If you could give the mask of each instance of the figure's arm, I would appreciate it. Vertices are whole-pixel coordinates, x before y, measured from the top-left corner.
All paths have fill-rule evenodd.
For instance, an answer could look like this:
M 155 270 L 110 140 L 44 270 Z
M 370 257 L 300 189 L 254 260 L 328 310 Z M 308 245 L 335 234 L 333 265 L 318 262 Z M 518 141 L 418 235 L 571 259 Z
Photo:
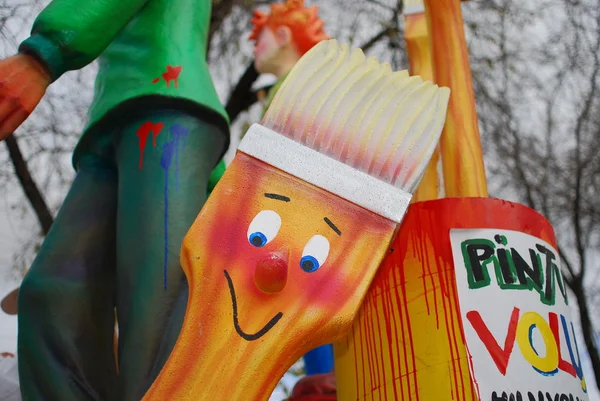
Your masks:
M 20 45 L 18 54 L 0 62 L 0 140 L 11 134 L 28 116 L 38 104 L 49 85 L 67 71 L 81 68 L 93 61 L 111 42 L 148 0 L 53 0 L 40 14 L 34 23 L 31 36 Z
M 32 54 L 46 66 L 53 81 L 59 78 L 64 72 L 81 68 L 93 61 L 111 42 L 148 0 L 53 0 L 39 15 L 35 21 L 32 29 L 31 36 L 22 43 L 19 49 L 21 53 Z

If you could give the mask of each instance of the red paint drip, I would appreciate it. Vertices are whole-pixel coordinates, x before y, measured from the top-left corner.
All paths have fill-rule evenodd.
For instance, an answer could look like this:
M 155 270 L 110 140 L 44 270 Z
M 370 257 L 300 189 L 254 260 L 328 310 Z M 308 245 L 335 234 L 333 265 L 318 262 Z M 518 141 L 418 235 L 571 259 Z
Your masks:
M 436 317 L 436 329 L 440 330 L 439 329 L 439 317 L 438 306 L 436 286 L 434 276 L 431 269 L 430 262 L 429 252 L 426 250 L 425 243 L 423 243 L 423 247 L 425 250 L 424 254 L 425 258 L 425 266 L 427 266 L 427 272 L 430 279 L 431 283 L 433 298 L 433 305 Z M 437 268 L 438 272 L 437 276 L 439 276 L 439 267 Z M 433 260 L 435 261 L 437 267 L 437 260 Z
M 474 383 L 475 387 L 472 387 L 472 393 L 473 399 L 479 399 L 479 397 L 480 391 L 478 381 L 475 379 L 474 374 L 474 367 L 473 363 L 472 356 L 467 348 L 466 350 L 468 359 L 468 361 L 470 368 L 470 372 L 472 375 L 472 379 Z
M 448 276 L 448 269 L 442 268 L 441 274 L 443 274 L 448 287 L 447 289 L 448 293 L 445 299 L 445 309 L 446 329 L 448 344 L 448 346 L 450 353 L 453 378 L 454 379 L 452 383 L 454 387 L 452 393 L 452 399 L 459 399 L 458 390 L 458 379 L 456 363 L 459 359 L 458 353 L 456 352 L 454 330 L 454 323 L 452 319 L 454 315 L 452 309 L 452 303 L 450 295 L 452 283 L 452 278 Z
M 402 307 L 402 303 L 400 298 L 399 291 L 396 290 L 399 286 L 395 272 L 392 275 L 394 283 L 393 287 L 396 304 L 398 308 L 399 314 L 400 330 L 402 334 L 402 346 L 403 350 L 402 359 L 404 362 L 404 374 L 402 373 L 402 369 L 399 365 L 400 374 L 399 381 L 400 379 L 401 389 L 403 397 L 405 393 L 404 388 L 404 377 L 408 378 L 409 366 L 408 368 L 407 347 L 406 330 L 404 320 L 404 311 Z M 408 393 L 410 396 L 410 384 L 408 381 Z
M 379 366 L 381 369 L 381 377 L 379 385 L 383 387 L 383 396 L 384 394 L 383 400 L 385 401 L 388 399 L 387 394 L 387 385 L 385 365 L 384 358 L 379 356 L 383 355 L 382 327 L 378 311 L 379 310 L 375 309 L 375 313 L 377 320 L 377 332 L 379 340 L 379 352 L 377 354 L 379 362 Z M 383 292 L 381 295 L 383 303 Z M 380 400 L 381 398 L 381 390 L 380 392 Z
M 376 300 L 371 297 L 371 306 L 370 312 L 371 312 L 369 328 L 370 328 L 371 348 L 372 352 L 370 355 L 372 359 L 373 368 L 376 374 L 376 381 L 373 386 L 373 390 L 381 389 L 381 378 L 380 376 L 378 359 L 379 353 L 377 352 L 377 348 L 375 336 L 375 321 L 372 314 L 377 314 L 377 310 L 375 304 Z M 379 393 L 381 399 L 381 390 Z
M 425 267 L 423 263 L 425 256 L 424 254 L 427 252 L 425 248 L 425 242 L 423 238 L 417 239 L 413 237 L 413 251 L 421 263 L 421 276 L 423 288 L 423 295 L 425 299 L 426 308 L 427 310 L 427 314 L 430 315 L 430 309 L 428 296 L 426 276 Z
M 457 365 L 460 373 L 462 383 L 462 371 L 460 365 L 459 349 L 456 340 L 455 328 L 452 320 L 454 316 L 452 301 L 452 291 L 455 286 L 453 278 L 448 276 L 454 271 L 450 268 L 446 268 L 446 264 L 443 259 L 439 264 L 436 257 L 436 267 L 442 290 L 444 296 L 442 302 L 444 312 L 446 333 L 448 342 L 448 347 L 450 354 L 450 361 L 452 370 L 453 380 L 451 383 L 451 393 L 452 399 L 459 399 L 458 389 L 459 385 L 457 371 Z M 434 222 L 429 217 L 430 232 L 435 233 Z M 440 239 L 438 238 L 434 239 L 435 244 L 441 243 Z M 464 382 L 463 384 L 463 398 L 464 400 Z M 446 237 L 443 242 L 447 242 Z
M 452 323 L 453 337 L 453 341 L 455 348 L 457 357 L 456 364 L 458 368 L 458 372 L 461 382 L 461 387 L 462 400 L 466 399 L 466 395 L 465 390 L 466 386 L 464 382 L 464 377 L 462 365 L 460 362 L 460 356 L 459 337 L 456 332 L 456 326 Z M 463 320 L 459 313 L 457 317 L 454 312 L 459 312 L 459 307 L 458 294 L 456 286 L 456 282 L 453 270 L 454 284 L 452 287 L 452 297 L 449 299 L 454 302 L 454 306 L 450 309 L 452 318 L 452 322 L 458 321 L 459 322 Z M 464 345 L 465 343 L 464 338 L 461 337 L 461 344 Z M 463 332 L 462 327 L 459 331 L 459 335 L 462 336 Z M 451 271 L 448 268 L 447 271 Z M 457 383 L 458 386 L 458 380 Z
M 367 356 L 368 360 L 369 376 L 371 379 L 371 385 L 370 389 L 372 393 L 374 389 L 374 378 L 372 360 L 372 354 L 374 350 L 372 350 L 372 345 L 370 333 L 367 313 L 370 312 L 370 308 L 366 307 L 365 310 L 365 318 L 363 321 L 363 323 L 367 348 Z
M 381 289 L 382 291 L 381 295 L 382 299 L 382 306 L 384 317 L 385 332 L 389 349 L 391 373 L 391 381 L 394 394 L 394 401 L 399 399 L 397 391 L 395 362 L 398 355 L 393 354 L 392 329 L 391 324 L 394 323 L 394 330 L 396 330 L 396 325 L 395 316 L 393 312 L 391 293 L 389 289 L 390 282 L 387 276 Z M 397 335 L 396 338 L 396 351 L 399 350 Z M 388 382 L 383 382 L 386 387 Z M 386 391 L 386 401 L 387 399 L 387 389 Z
M 363 347 L 364 341 L 362 341 L 363 337 L 364 339 L 363 330 L 363 326 L 362 321 L 359 327 L 359 334 L 361 339 L 361 348 L 362 374 L 363 392 L 363 397 L 366 397 L 366 391 L 367 393 L 366 384 L 366 366 L 364 354 L 364 345 Z M 363 315 L 363 320 L 364 318 L 364 313 Z
M 390 310 L 393 320 L 394 328 L 394 332 L 398 333 L 398 322 L 396 317 L 396 313 L 394 313 L 393 303 L 393 299 L 391 291 L 391 282 L 388 278 L 387 281 L 388 295 Z M 396 394 L 396 379 L 398 379 L 400 383 L 400 391 L 403 397 L 404 389 L 402 379 L 401 370 L 400 359 L 396 358 L 397 363 L 398 367 L 398 376 L 397 378 L 393 371 L 394 388 L 395 396 Z M 400 340 L 399 336 L 395 336 L 395 341 L 397 356 L 400 357 Z M 395 278 L 395 273 L 393 270 L 392 273 Z M 395 399 L 399 399 L 396 395 Z M 404 333 L 401 335 L 404 336 Z
M 136 135 L 139 137 L 138 146 L 140 150 L 139 169 L 142 170 L 143 166 L 144 153 L 147 142 L 148 137 L 151 132 L 153 133 L 153 146 L 157 146 L 156 143 L 156 138 L 160 133 L 164 127 L 164 123 L 152 123 L 151 121 L 147 121 L 137 130 Z
M 401 266 L 400 271 L 400 279 L 402 287 L 403 303 L 404 308 L 405 312 L 406 320 L 409 336 L 409 340 L 411 353 L 412 369 L 411 373 L 413 375 L 414 393 L 416 396 L 413 400 L 418 401 L 419 400 L 418 381 L 417 376 L 416 361 L 413 338 L 413 333 L 411 325 L 410 314 L 408 308 L 408 303 L 406 290 L 406 286 L 405 271 L 403 266 Z M 410 379 L 408 376 L 407 380 L 410 384 Z M 407 370 L 407 374 L 409 373 Z
M 358 401 L 360 392 L 359 391 L 358 369 L 356 367 L 358 366 L 357 355 L 356 345 L 357 341 L 356 336 L 355 325 L 352 326 L 352 331 L 351 335 L 353 344 L 353 350 L 355 371 L 356 395 L 356 401 Z

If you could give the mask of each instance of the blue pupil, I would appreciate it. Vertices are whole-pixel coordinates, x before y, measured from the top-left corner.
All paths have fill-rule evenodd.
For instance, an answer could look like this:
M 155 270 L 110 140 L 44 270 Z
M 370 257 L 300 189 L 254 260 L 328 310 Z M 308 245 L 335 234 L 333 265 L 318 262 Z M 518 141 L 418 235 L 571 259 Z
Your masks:
M 252 233 L 249 237 L 249 241 L 253 246 L 257 247 L 261 247 L 267 244 L 267 240 L 266 236 L 263 233 L 259 232 L 254 232 L 256 233 Z
M 300 267 L 306 272 L 310 273 L 315 271 L 320 267 L 319 263 L 315 257 L 308 255 L 302 257 L 300 263 Z

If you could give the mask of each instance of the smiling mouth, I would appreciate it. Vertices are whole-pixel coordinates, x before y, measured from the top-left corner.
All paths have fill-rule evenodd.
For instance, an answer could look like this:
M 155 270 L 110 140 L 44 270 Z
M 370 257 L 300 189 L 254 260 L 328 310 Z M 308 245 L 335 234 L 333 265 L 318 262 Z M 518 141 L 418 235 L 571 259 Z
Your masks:
M 237 300 L 236 299 L 235 292 L 232 280 L 230 276 L 226 270 L 224 270 L 224 274 L 227 280 L 230 293 L 232 301 L 233 317 L 233 322 L 237 333 L 243 338 L 248 341 L 253 341 L 258 339 L 267 333 L 271 329 L 275 326 L 276 323 L 280 320 L 284 313 L 279 312 L 260 330 L 254 334 L 247 334 L 240 328 L 238 320 Z

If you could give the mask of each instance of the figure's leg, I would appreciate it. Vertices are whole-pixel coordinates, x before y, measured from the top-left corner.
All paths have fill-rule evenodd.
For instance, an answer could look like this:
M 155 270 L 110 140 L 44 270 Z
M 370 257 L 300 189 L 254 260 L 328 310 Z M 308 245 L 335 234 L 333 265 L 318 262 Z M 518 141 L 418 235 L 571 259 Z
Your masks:
M 110 389 L 114 388 L 116 375 L 112 349 L 114 320 L 115 266 L 117 194 L 117 175 L 115 167 L 95 156 L 86 155 L 80 161 L 78 174 L 36 258 L 21 285 L 18 303 L 18 350 L 20 383 L 23 400 L 30 401 L 53 400 L 67 401 L 108 400 Z
M 117 257 L 118 288 L 117 293 L 117 311 L 119 322 L 119 401 L 139 401 L 159 372 L 169 355 L 180 331 L 187 301 L 187 282 L 179 263 L 179 254 L 183 238 L 206 200 L 209 175 L 223 154 L 228 132 L 222 126 L 176 111 L 146 113 L 142 118 L 132 118 L 116 139 L 119 186 Z

